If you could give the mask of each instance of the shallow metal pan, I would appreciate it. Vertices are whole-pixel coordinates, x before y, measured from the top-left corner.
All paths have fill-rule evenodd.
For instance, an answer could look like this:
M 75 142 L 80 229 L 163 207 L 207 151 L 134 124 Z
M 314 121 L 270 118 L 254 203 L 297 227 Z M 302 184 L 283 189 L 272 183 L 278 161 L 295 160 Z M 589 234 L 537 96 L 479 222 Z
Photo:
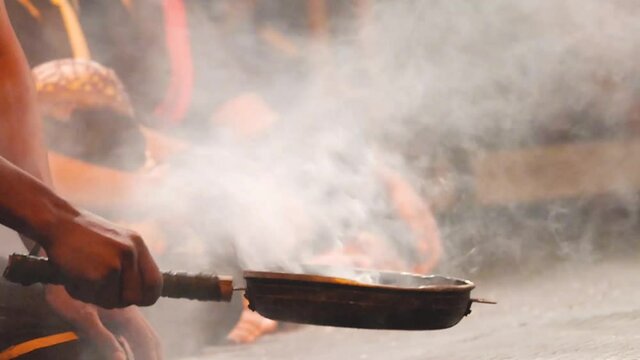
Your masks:
M 353 270 L 354 278 L 367 278 L 366 282 L 362 282 L 340 277 L 310 274 L 297 274 L 273 272 L 245 271 L 246 289 L 245 296 L 249 302 L 249 307 L 264 316 L 271 319 L 298 323 L 355 328 L 409 330 L 430 330 L 450 328 L 471 312 L 471 303 L 478 300 L 471 299 L 470 294 L 475 285 L 469 281 L 440 276 L 424 276 L 406 273 Z

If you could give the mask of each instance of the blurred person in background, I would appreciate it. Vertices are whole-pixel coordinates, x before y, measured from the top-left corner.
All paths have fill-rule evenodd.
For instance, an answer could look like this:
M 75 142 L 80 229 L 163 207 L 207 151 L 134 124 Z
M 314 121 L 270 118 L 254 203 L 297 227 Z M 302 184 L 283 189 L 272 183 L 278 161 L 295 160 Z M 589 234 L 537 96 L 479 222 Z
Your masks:
M 382 193 L 387 195 L 389 204 L 388 213 L 380 214 L 378 221 L 385 223 L 392 221 L 400 221 L 392 227 L 400 228 L 401 236 L 408 238 L 408 249 L 399 249 L 395 247 L 396 239 L 390 240 L 384 238 L 391 235 L 382 231 L 363 229 L 346 240 L 341 248 L 320 250 L 311 261 L 315 263 L 337 266 L 346 266 L 405 271 L 428 274 L 438 265 L 443 250 L 436 221 L 430 207 L 408 181 L 397 172 L 378 163 L 377 175 L 379 179 Z M 280 116 L 255 94 L 246 93 L 223 104 L 210 120 L 213 128 L 225 130 L 240 144 L 256 141 L 274 131 L 278 131 L 277 124 L 281 121 Z M 275 330 L 277 324 L 248 309 L 245 302 L 245 309 L 238 324 L 227 337 L 232 341 L 238 343 L 252 342 L 260 336 Z M 290 193 L 291 208 L 298 212 L 297 216 L 305 216 L 304 205 L 295 203 L 299 201 Z M 307 231 L 313 231 L 311 226 Z
M 165 2 L 165 30 L 171 62 L 172 76 L 165 102 L 158 108 L 168 122 L 195 129 L 204 142 L 212 140 L 202 137 L 203 129 L 210 125 L 215 129 L 231 129 L 240 142 L 260 137 L 272 129 L 279 119 L 278 108 L 285 109 L 304 94 L 305 80 L 313 70 L 315 51 L 306 52 L 310 44 L 321 42 L 342 23 L 338 20 L 330 30 L 322 11 L 327 11 L 336 16 L 350 12 L 352 4 L 330 2 L 329 9 L 318 9 L 318 1 L 274 2 L 236 1 L 206 2 L 191 2 L 176 0 Z M 429 273 L 440 260 L 441 248 L 436 222 L 430 208 L 411 185 L 396 172 L 381 168 L 379 172 L 380 179 L 392 203 L 393 212 L 400 217 L 417 241 L 417 254 L 414 265 L 406 264 L 399 253 L 391 263 L 386 263 L 394 252 L 380 235 L 364 232 L 354 237 L 345 248 L 319 256 L 316 260 L 337 264 L 400 269 Z M 276 323 L 248 310 L 246 306 L 239 322 L 229 335 L 231 341 L 239 343 L 252 342 L 261 335 L 276 330 Z M 209 125 L 202 122 L 210 119 Z
M 62 59 L 47 62 L 34 68 L 33 73 L 35 78 L 39 109 L 43 119 L 45 139 L 50 150 L 49 159 L 54 184 L 60 192 L 76 203 L 108 216 L 117 216 L 136 193 L 136 187 L 152 181 L 154 176 L 153 169 L 173 154 L 179 152 L 187 146 L 183 143 L 162 135 L 139 124 L 124 85 L 114 71 L 91 60 L 73 59 Z

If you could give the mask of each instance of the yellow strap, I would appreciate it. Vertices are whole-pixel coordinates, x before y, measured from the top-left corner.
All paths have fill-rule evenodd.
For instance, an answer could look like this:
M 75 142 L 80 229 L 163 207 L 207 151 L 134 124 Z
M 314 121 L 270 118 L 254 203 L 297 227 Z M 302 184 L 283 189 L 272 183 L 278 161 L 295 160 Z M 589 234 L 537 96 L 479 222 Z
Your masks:
M 73 332 L 66 332 L 63 333 L 52 335 L 30 340 L 10 347 L 0 353 L 0 360 L 7 360 L 14 359 L 25 354 L 44 348 L 53 346 L 73 341 L 78 339 L 78 336 Z
M 51 4 L 58 6 L 68 35 L 74 58 L 79 59 L 91 59 L 89 48 L 81 26 L 76 13 L 74 9 L 68 1 L 69 0 L 50 0 Z
M 38 8 L 29 0 L 18 0 L 18 1 L 29 13 L 34 18 L 39 21 L 41 20 L 41 14 Z

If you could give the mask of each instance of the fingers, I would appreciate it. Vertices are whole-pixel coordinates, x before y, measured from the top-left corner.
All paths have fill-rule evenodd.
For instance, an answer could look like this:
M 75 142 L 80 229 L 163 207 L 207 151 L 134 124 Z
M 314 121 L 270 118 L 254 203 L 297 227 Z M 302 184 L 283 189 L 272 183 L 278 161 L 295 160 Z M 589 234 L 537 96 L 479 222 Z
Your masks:
M 137 359 L 134 355 L 134 353 L 129 343 L 124 337 L 118 335 L 117 340 L 118 342 L 121 346 L 126 355 L 126 359 L 130 359 L 132 360 Z
M 71 324 L 82 338 L 86 338 L 106 359 L 126 359 L 126 352 L 120 345 L 115 337 L 103 324 L 101 320 L 96 307 L 76 300 L 70 297 L 68 293 L 60 286 L 45 286 L 45 294 L 47 302 L 56 313 Z
M 139 274 L 141 281 L 141 297 L 136 304 L 143 306 L 149 306 L 154 304 L 158 299 L 160 297 L 163 283 L 161 274 L 147 247 L 144 244 L 141 238 L 138 237 L 135 241 L 138 246 L 138 255 L 137 262 Z
M 100 352 L 106 359 L 123 360 L 132 359 L 132 357 L 128 356 L 127 351 L 123 348 L 118 340 L 102 323 L 97 313 L 95 312 L 86 312 L 83 316 L 77 317 L 74 324 L 82 335 L 87 338 L 97 347 Z
M 139 235 L 132 233 L 128 236 L 130 245 L 121 247 L 119 253 L 119 266 L 114 267 L 112 271 L 98 282 L 76 282 L 66 286 L 67 290 L 74 297 L 80 300 L 98 305 L 107 309 L 120 308 L 132 305 L 148 306 L 154 304 L 158 299 L 162 290 L 162 276 L 148 249 Z
M 139 235 L 135 234 L 131 234 L 130 239 L 132 246 L 124 248 L 121 253 L 121 270 L 118 279 L 109 278 L 105 285 L 100 288 L 98 292 L 98 297 L 95 302 L 108 309 L 133 305 L 147 306 L 155 303 L 160 295 L 162 287 L 162 278 L 157 266 L 153 260 L 148 249 Z
M 75 281 L 73 282 L 67 282 L 64 286 L 65 290 L 74 298 L 81 301 L 89 303 L 95 298 L 96 289 L 95 291 L 96 284 L 85 282 Z
M 130 305 L 141 304 L 143 297 L 143 292 L 141 276 L 138 264 L 139 255 L 137 253 L 138 244 L 134 243 L 134 248 L 128 248 L 123 252 L 121 261 L 122 261 L 121 283 L 120 302 L 121 307 L 125 307 Z M 137 239 L 140 237 L 132 237 Z M 132 240 L 135 241 L 142 241 L 141 240 Z
M 132 233 L 129 236 L 129 240 L 132 246 L 127 248 L 122 252 L 121 261 L 122 262 L 120 302 L 118 307 L 125 307 L 131 305 L 148 306 L 154 304 L 160 296 L 162 287 L 162 278 L 160 272 L 142 238 L 138 234 Z
M 128 340 L 131 345 L 131 349 L 135 359 L 138 360 L 160 360 L 163 358 L 161 345 L 152 328 L 145 321 L 137 328 L 135 332 L 127 337 Z
M 72 297 L 83 302 L 95 304 L 105 308 L 112 308 L 121 306 L 120 283 L 120 279 L 121 275 L 119 270 L 115 269 L 111 271 L 99 281 L 69 281 L 66 283 L 65 288 Z
M 137 326 L 133 326 L 127 333 L 127 338 L 132 346 L 131 347 L 136 360 L 159 360 L 163 358 L 162 353 L 161 345 L 155 333 L 148 323 L 142 319 L 137 321 L 138 322 Z
M 60 229 L 53 246 L 46 250 L 50 260 L 59 268 L 68 292 L 76 299 L 95 304 L 105 308 L 126 307 L 132 305 L 146 306 L 154 304 L 160 295 L 162 287 L 162 276 L 143 240 L 138 234 L 121 228 L 95 216 L 81 214 Z
M 76 279 L 73 281 L 69 280 L 65 286 L 66 289 L 72 297 L 82 301 L 95 304 L 107 309 L 119 308 L 141 303 L 143 298 L 143 291 L 140 273 L 138 265 L 136 250 L 134 247 L 121 246 L 118 257 L 117 265 L 113 265 L 111 270 L 104 275 L 98 275 L 88 276 L 86 280 Z
M 104 323 L 113 333 L 117 334 L 123 338 L 129 346 L 136 360 L 158 360 L 162 359 L 162 350 L 160 342 L 155 332 L 149 324 L 144 318 L 138 308 L 134 306 L 125 309 L 107 310 L 101 310 L 99 313 Z

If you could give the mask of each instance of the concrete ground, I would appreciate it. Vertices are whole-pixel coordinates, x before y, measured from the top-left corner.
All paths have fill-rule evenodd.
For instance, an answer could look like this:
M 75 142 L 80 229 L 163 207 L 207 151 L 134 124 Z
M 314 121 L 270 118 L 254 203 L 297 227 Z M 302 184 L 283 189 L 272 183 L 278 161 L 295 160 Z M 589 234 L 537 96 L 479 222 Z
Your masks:
M 427 332 L 371 331 L 306 326 L 295 330 L 264 337 L 254 344 L 243 346 L 218 346 L 205 349 L 202 355 L 190 360 L 221 359 L 239 360 L 282 359 L 382 359 L 386 360 L 471 359 L 640 359 L 640 262 L 629 260 L 611 260 L 593 264 L 567 264 L 551 266 L 538 274 L 526 274 L 475 281 L 478 286 L 471 295 L 497 300 L 499 305 L 474 304 L 473 313 L 452 329 Z

